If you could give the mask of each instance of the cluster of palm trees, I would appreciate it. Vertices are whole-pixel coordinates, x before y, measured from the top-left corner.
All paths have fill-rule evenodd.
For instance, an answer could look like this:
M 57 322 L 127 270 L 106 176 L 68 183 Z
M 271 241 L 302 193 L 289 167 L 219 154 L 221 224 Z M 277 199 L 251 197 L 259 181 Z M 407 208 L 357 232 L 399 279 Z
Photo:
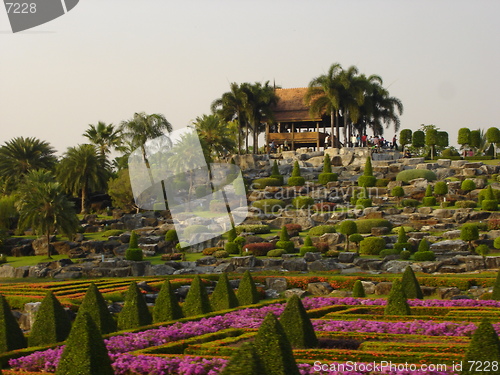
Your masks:
M 400 100 L 390 96 L 388 90 L 383 87 L 383 79 L 377 75 L 366 76 L 360 73 L 355 65 L 345 69 L 337 63 L 330 66 L 328 72 L 311 80 L 304 100 L 309 105 L 311 115 L 321 115 L 329 114 L 331 121 L 332 134 L 335 128 L 335 140 L 340 140 L 340 122 L 343 121 L 344 137 L 344 145 L 353 133 L 366 134 L 367 127 L 371 129 L 375 135 L 383 135 L 384 127 L 388 127 L 392 123 L 396 132 L 400 126 L 399 116 L 403 111 L 403 106 Z

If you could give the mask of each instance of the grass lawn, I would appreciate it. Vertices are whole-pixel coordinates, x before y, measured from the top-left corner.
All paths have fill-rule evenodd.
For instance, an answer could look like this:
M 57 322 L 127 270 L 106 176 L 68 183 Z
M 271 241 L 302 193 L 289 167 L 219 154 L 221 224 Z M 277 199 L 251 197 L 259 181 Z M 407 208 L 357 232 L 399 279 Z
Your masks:
M 7 257 L 7 263 L 5 263 L 14 267 L 29 266 L 33 266 L 39 263 L 43 262 L 47 262 L 56 261 L 62 259 L 68 259 L 67 255 L 53 255 L 51 260 L 45 255 L 41 255 L 37 256 L 14 257 Z

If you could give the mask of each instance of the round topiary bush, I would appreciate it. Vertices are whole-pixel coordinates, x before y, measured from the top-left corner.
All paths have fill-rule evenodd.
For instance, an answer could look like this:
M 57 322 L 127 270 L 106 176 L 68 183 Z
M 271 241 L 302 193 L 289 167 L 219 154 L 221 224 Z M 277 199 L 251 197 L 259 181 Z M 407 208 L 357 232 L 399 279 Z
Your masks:
M 403 197 L 405 194 L 404 190 L 402 186 L 396 186 L 391 189 L 391 196 L 396 197 Z
M 414 253 L 413 258 L 416 261 L 434 261 L 436 257 L 435 258 L 435 253 L 432 251 L 416 251 L 418 252 Z
M 271 243 L 263 242 L 261 243 L 257 243 L 247 244 L 243 246 L 242 251 L 243 249 L 243 254 L 251 254 L 255 256 L 266 256 L 269 251 L 274 249 L 275 245 Z
M 268 186 L 282 186 L 283 184 L 282 180 L 277 178 L 272 177 L 268 177 L 266 178 L 262 178 L 256 179 L 252 181 L 252 188 L 257 189 L 263 189 Z
M 224 248 L 220 247 L 211 247 L 203 249 L 202 254 L 207 256 L 211 256 L 212 255 L 216 252 L 222 250 L 224 250 Z
M 372 200 L 368 198 L 361 198 L 356 200 L 356 206 L 358 206 L 364 208 L 372 207 Z
M 303 186 L 305 183 L 305 178 L 300 176 L 296 176 L 298 177 L 290 177 L 288 180 L 288 185 L 291 186 Z
M 424 178 L 429 181 L 435 181 L 437 178 L 436 174 L 432 171 L 431 170 L 417 169 L 412 169 L 408 170 L 404 170 L 398 173 L 396 177 L 396 181 L 402 181 L 406 183 L 407 183 L 412 180 L 418 178 Z
M 298 196 L 294 198 L 293 197 L 292 203 L 295 208 L 300 209 L 304 208 L 308 208 L 314 204 L 314 200 L 312 197 L 306 196 Z
M 359 176 L 358 181 L 358 186 L 365 187 L 373 187 L 377 184 L 376 183 L 377 180 L 375 176 L 367 176 L 361 175 L 363 176 Z
M 399 253 L 399 251 L 395 249 L 384 249 L 380 251 L 379 255 L 381 258 L 385 258 L 386 256 L 393 255 L 398 255 Z
M 325 258 L 326 257 L 338 257 L 340 253 L 339 251 L 335 250 L 329 250 L 324 253 Z
M 125 253 L 125 258 L 126 260 L 135 261 L 142 261 L 143 259 L 143 253 L 142 249 L 138 248 L 128 248 Z
M 457 201 L 455 202 L 455 206 L 458 208 L 476 208 L 477 204 L 475 201 L 469 200 L 460 200 L 462 201 Z
M 410 259 L 411 253 L 411 252 L 407 250 L 402 250 L 404 251 L 401 251 L 400 255 L 400 259 L 402 260 L 406 260 Z
M 421 203 L 418 200 L 414 199 L 404 199 L 401 201 L 401 205 L 404 207 L 416 207 Z
M 481 206 L 482 210 L 487 211 L 497 211 L 498 209 L 498 201 L 496 200 L 484 200 L 481 202 Z
M 335 173 L 320 173 L 318 177 L 318 182 L 323 185 L 327 185 L 329 183 L 327 182 L 337 181 L 338 179 L 338 175 Z
M 475 189 L 476 189 L 476 185 L 474 181 L 470 179 L 465 179 L 467 180 L 462 181 L 461 185 L 461 189 L 465 191 L 469 192 Z
M 308 233 L 310 235 L 308 236 L 318 237 L 326 233 L 335 233 L 336 231 L 335 226 L 331 225 L 320 225 L 310 229 Z
M 178 238 L 177 233 L 175 229 L 171 229 L 167 231 L 165 235 L 165 241 L 168 242 L 178 242 Z
M 279 249 L 275 249 L 268 251 L 267 256 L 270 257 L 280 257 L 287 252 L 283 249 L 277 248 Z
M 437 205 L 436 198 L 432 196 L 430 197 L 424 197 L 423 200 L 423 206 L 427 207 L 431 207 Z
M 318 248 L 314 246 L 310 237 L 311 236 L 306 236 L 305 241 L 304 239 L 304 244 L 300 249 L 300 255 L 303 256 L 308 252 L 318 252 Z
M 387 227 L 388 229 L 392 229 L 392 225 L 391 222 L 385 219 L 358 219 L 360 220 L 356 220 L 356 221 L 358 232 L 362 234 L 371 233 L 371 229 L 374 227 Z
M 258 200 L 253 202 L 252 207 L 256 208 L 260 210 L 265 213 L 269 213 L 276 212 L 281 209 L 285 207 L 285 205 L 286 205 L 284 201 L 279 199 L 261 199 L 263 200 Z
M 360 242 L 360 254 L 375 255 L 379 255 L 380 252 L 385 249 L 386 243 L 384 239 L 380 237 L 366 237 L 368 238 L 364 238 L 364 240 Z
M 212 254 L 216 258 L 225 258 L 229 257 L 229 253 L 227 251 L 223 250 L 219 250 Z
M 235 255 L 233 254 L 239 254 L 240 248 L 237 243 L 233 242 L 227 242 L 224 246 L 224 250 L 229 254 Z
M 237 234 L 245 233 L 264 234 L 270 233 L 270 228 L 268 225 L 262 224 L 249 224 L 245 225 L 241 225 L 235 228 Z M 237 242 L 242 240 L 237 241 L 237 237 L 235 240 L 236 244 Z

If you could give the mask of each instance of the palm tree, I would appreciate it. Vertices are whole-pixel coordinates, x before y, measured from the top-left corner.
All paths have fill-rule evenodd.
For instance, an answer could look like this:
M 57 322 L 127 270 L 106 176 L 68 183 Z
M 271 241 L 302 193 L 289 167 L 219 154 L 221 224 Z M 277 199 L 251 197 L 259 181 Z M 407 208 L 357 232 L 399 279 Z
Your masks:
M 263 129 L 263 125 L 262 125 L 264 118 L 272 121 L 274 117 L 272 109 L 276 104 L 278 100 L 278 96 L 276 95 L 274 87 L 270 86 L 267 80 L 264 85 L 258 82 L 254 84 L 246 84 L 242 85 L 242 89 L 245 95 L 244 109 L 252 130 L 253 136 L 253 154 L 258 153 L 258 137 Z
M 318 115 L 322 115 L 326 113 L 330 113 L 331 123 L 331 134 L 333 134 L 334 126 L 336 130 L 335 137 L 337 145 L 333 145 L 333 136 L 332 139 L 332 146 L 338 146 L 339 134 L 338 114 L 341 107 L 341 97 L 342 93 L 345 88 L 342 78 L 343 69 L 340 64 L 336 63 L 331 65 L 327 73 L 313 79 L 309 84 L 308 90 L 305 96 L 305 101 L 310 107 L 311 116 Z
M 57 160 L 54 154 L 55 150 L 51 147 L 49 143 L 33 137 L 26 138 L 22 137 L 15 137 L 0 147 L 0 176 L 7 181 L 18 181 L 31 170 L 44 169 L 50 170 L 54 168 Z
M 97 125 L 89 125 L 90 128 L 82 135 L 89 140 L 91 144 L 95 145 L 98 149 L 102 157 L 104 158 L 113 150 L 120 150 L 122 144 L 120 131 L 116 129 L 113 124 L 106 125 L 104 122 L 99 121 Z
M 234 150 L 236 146 L 231 137 L 230 129 L 227 123 L 221 119 L 218 115 L 213 114 L 209 115 L 205 115 L 196 118 L 192 125 L 197 132 L 200 138 L 204 141 L 202 145 L 206 145 L 208 149 L 207 152 L 211 157 L 220 157 Z
M 245 116 L 245 107 L 246 95 L 242 89 L 241 86 L 234 82 L 230 84 L 230 91 L 223 94 L 221 98 L 214 100 L 211 105 L 212 112 L 220 115 L 222 119 L 228 122 L 233 121 L 237 121 L 238 123 L 239 130 L 237 134 L 238 138 L 238 154 L 241 154 L 241 135 L 245 127 L 246 129 L 246 151 L 248 154 L 248 127 L 247 120 Z
M 74 147 L 69 147 L 57 168 L 57 177 L 66 191 L 70 192 L 76 196 L 81 195 L 81 213 L 87 213 L 87 199 L 88 193 L 106 189 L 107 182 L 110 176 L 106 161 L 101 156 L 93 145 L 84 144 Z
M 57 231 L 69 237 L 75 233 L 78 226 L 79 222 L 74 210 L 73 203 L 68 200 L 60 184 L 54 181 L 52 176 L 47 172 L 30 172 L 23 181 L 27 182 L 19 192 L 19 199 L 17 203 L 17 208 L 19 212 L 19 228 L 32 228 L 39 235 L 45 235 L 47 240 L 47 252 L 48 258 L 51 258 L 50 247 L 50 236 Z

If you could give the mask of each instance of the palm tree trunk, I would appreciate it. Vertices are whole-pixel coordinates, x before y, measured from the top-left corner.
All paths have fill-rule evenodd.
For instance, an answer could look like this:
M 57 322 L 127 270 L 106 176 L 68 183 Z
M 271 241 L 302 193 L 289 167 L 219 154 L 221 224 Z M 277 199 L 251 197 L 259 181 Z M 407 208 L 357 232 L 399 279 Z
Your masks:
M 47 242 L 47 258 L 52 259 L 50 249 L 50 231 L 48 230 L 46 234 Z
M 258 135 L 259 135 L 257 123 L 256 125 L 254 122 L 253 127 L 253 136 L 254 154 L 258 154 Z
M 340 148 L 340 143 L 339 138 L 340 140 L 340 135 L 339 118 L 339 114 L 337 110 L 335 114 L 336 132 L 336 147 L 339 148 Z
M 246 123 L 245 130 L 245 153 L 248 154 L 249 152 L 249 136 L 249 132 L 248 123 Z
M 86 208 L 87 194 L 86 188 L 85 184 L 82 188 L 81 195 L 81 212 L 82 214 L 86 214 L 87 212 Z
M 334 132 L 335 118 L 335 114 L 333 110 L 332 110 L 330 114 L 331 119 L 331 123 L 330 140 L 330 145 L 332 148 L 335 147 L 334 142 Z

